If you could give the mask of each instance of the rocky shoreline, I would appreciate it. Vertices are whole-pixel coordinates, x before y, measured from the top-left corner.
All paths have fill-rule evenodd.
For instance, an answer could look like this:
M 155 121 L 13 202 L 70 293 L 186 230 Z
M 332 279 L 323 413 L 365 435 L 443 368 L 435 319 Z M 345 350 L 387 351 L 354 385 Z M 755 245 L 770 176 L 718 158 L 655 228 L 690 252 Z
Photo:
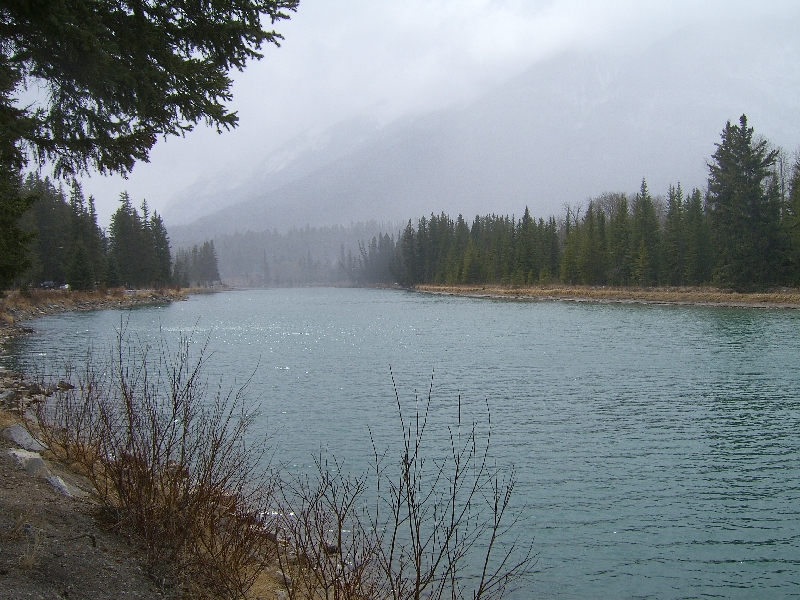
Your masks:
M 29 431 L 35 427 L 32 420 L 35 407 L 58 388 L 69 386 L 67 382 L 59 382 L 50 390 L 18 373 L 0 368 L 0 513 L 0 600 L 26 598 L 89 598 L 96 599 L 169 597 L 173 595 L 148 576 L 143 551 L 133 540 L 102 527 L 96 516 L 96 506 L 90 497 L 93 489 L 87 479 L 71 471 L 56 461 L 41 442 Z M 11 334 L 22 332 L 13 328 Z
M 34 331 L 25 323 L 40 317 L 76 311 L 89 311 L 116 308 L 127 308 L 144 305 L 163 304 L 186 299 L 186 291 L 173 289 L 157 290 L 127 290 L 115 289 L 106 291 L 86 292 L 75 292 L 64 290 L 36 290 L 24 294 L 18 291 L 6 292 L 0 300 L 0 355 L 4 352 L 4 345 L 13 338 Z
M 96 506 L 90 497 L 93 488 L 88 481 L 57 462 L 39 440 L 29 432 L 35 422 L 35 408 L 58 389 L 72 387 L 67 381 L 54 382 L 51 388 L 0 366 L 0 600 L 24 598 L 90 598 L 94 599 L 171 597 L 171 591 L 159 585 L 147 573 L 143 550 L 130 538 L 104 528 L 96 517 Z M 165 303 L 185 298 L 185 294 L 175 290 L 129 292 L 121 290 L 90 293 L 36 290 L 29 293 L 7 292 L 0 300 L 0 353 L 12 338 L 32 332 L 29 322 L 37 317 L 74 311 L 96 310 Z

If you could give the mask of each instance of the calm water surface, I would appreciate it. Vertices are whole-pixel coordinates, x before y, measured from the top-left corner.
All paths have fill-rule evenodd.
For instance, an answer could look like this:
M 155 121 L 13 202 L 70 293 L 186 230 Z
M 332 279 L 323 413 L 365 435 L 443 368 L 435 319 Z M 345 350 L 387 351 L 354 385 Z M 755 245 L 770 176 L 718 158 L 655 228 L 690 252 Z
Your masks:
M 129 336 L 145 341 L 163 336 L 173 348 L 179 332 L 191 332 L 196 345 L 209 344 L 208 377 L 231 385 L 252 376 L 248 397 L 261 405 L 263 431 L 270 431 L 289 470 L 309 469 L 312 454 L 323 451 L 344 460 L 345 466 L 361 472 L 371 457 L 370 430 L 379 445 L 390 446 L 400 436 L 390 365 L 406 412 L 413 411 L 415 390 L 425 399 L 433 373 L 432 453 L 446 441 L 447 425 L 455 425 L 460 394 L 465 421 L 476 420 L 486 431 L 487 401 L 491 415 L 492 454 L 499 464 L 517 467 L 516 502 L 527 507 L 518 533 L 533 541 L 538 555 L 537 572 L 519 597 L 608 598 L 800 598 L 800 311 L 499 301 L 421 295 L 395 291 L 323 288 L 243 291 L 195 297 L 165 307 L 61 315 L 33 321 L 37 333 L 15 342 L 4 360 L 9 367 L 54 372 L 85 359 L 89 346 L 96 357 L 113 345 L 114 332 L 123 322 Z

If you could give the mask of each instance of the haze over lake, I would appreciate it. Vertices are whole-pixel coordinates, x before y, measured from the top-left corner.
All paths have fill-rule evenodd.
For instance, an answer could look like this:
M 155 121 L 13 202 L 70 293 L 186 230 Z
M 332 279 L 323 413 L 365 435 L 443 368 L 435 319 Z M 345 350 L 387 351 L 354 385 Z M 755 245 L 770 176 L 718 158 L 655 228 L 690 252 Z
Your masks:
M 366 289 L 305 288 L 240 291 L 193 297 L 168 306 L 59 315 L 34 321 L 35 334 L 18 339 L 3 358 L 5 366 L 58 373 L 65 363 L 82 364 L 89 348 L 100 359 L 113 344 L 115 328 L 123 324 L 129 339 L 155 343 L 162 338 L 175 349 L 180 332 L 191 333 L 197 348 L 208 342 L 208 380 L 228 386 L 251 379 L 247 398 L 260 404 L 263 431 L 271 431 L 278 457 L 292 473 L 309 469 L 314 452 L 337 456 L 356 473 L 368 466 L 372 450 L 369 431 L 381 447 L 395 447 L 400 434 L 390 366 L 406 413 L 414 412 L 414 390 L 424 399 L 433 373 L 431 454 L 439 453 L 447 442 L 447 425 L 455 425 L 459 393 L 466 423 L 474 419 L 485 434 L 488 402 L 492 426 L 492 455 L 500 466 L 515 466 L 519 482 L 514 496 L 525 517 L 517 530 L 538 552 L 537 571 L 518 596 L 580 598 L 791 597 L 800 589 L 800 373 L 800 313 L 796 311 L 637 305 L 496 301 Z

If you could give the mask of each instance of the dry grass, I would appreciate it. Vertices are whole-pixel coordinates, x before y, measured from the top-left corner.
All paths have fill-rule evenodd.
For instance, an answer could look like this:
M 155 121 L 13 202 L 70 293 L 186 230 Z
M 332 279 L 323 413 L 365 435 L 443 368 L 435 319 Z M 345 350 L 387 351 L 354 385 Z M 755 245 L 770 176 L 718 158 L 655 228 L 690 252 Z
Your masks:
M 689 287 L 629 288 L 551 285 L 520 287 L 488 285 L 484 286 L 420 285 L 414 289 L 423 292 L 462 295 L 478 297 L 488 297 L 526 299 L 591 301 L 604 302 L 628 302 L 739 306 L 800 308 L 800 290 L 788 288 L 767 292 L 745 293 L 710 287 Z
M 274 598 L 279 590 L 288 599 L 399 600 L 409 598 L 499 598 L 532 568 L 535 558 L 529 545 L 503 540 L 516 524 L 508 504 L 514 485 L 513 471 L 506 477 L 489 461 L 489 432 L 482 443 L 474 425 L 462 428 L 460 402 L 456 426 L 449 430 L 449 455 L 427 460 L 424 452 L 433 381 L 426 403 L 414 399 L 415 415 L 404 415 L 398 392 L 396 397 L 403 447 L 399 462 L 376 448 L 372 473 L 356 477 L 344 473 L 341 463 L 318 456 L 316 474 L 280 480 L 269 467 L 266 442 L 243 444 L 256 415 L 244 406 L 244 388 L 226 395 L 209 388 L 202 378 L 204 351 L 195 359 L 190 354 L 191 340 L 183 337 L 174 356 L 164 345 L 143 348 L 129 344 L 121 332 L 113 358 L 104 366 L 89 365 L 82 374 L 69 373 L 77 386 L 56 386 L 51 400 L 38 406 L 39 436 L 57 459 L 84 474 L 92 483 L 104 519 L 111 527 L 136 536 L 146 550 L 151 574 L 158 581 L 171 582 L 185 598 Z M 379 491 L 375 499 L 366 499 L 367 489 Z
M 56 458 L 89 477 L 106 521 L 114 528 L 134 534 L 146 549 L 150 571 L 157 581 L 170 582 L 189 598 L 243 598 L 270 561 L 274 548 L 265 535 L 262 517 L 270 505 L 274 480 L 265 457 L 266 447 L 263 443 L 242 444 L 256 414 L 244 407 L 243 388 L 232 394 L 210 393 L 200 374 L 204 354 L 193 360 L 190 356 L 190 340 L 183 338 L 174 358 L 166 348 L 127 348 L 120 336 L 116 355 L 106 369 L 87 367 L 75 389 L 59 389 L 48 404 L 41 404 L 37 416 L 43 439 Z
M 33 513 L 33 507 L 28 507 L 25 511 L 20 513 L 15 517 L 13 527 L 3 536 L 8 539 L 24 539 L 24 543 L 23 550 L 17 561 L 19 565 L 24 568 L 29 568 L 36 564 L 42 541 L 41 528 L 34 524 Z
M 122 288 L 100 289 L 94 291 L 46 290 L 39 288 L 7 291 L 0 298 L 0 319 L 9 325 L 15 322 L 15 314 L 24 318 L 30 318 L 44 314 L 73 310 L 106 308 L 153 302 L 165 302 L 183 299 L 187 295 L 182 289 L 168 288 L 156 290 L 126 290 Z
M 13 425 L 21 421 L 19 415 L 18 411 L 13 412 L 4 409 L 0 409 L 0 430 Z

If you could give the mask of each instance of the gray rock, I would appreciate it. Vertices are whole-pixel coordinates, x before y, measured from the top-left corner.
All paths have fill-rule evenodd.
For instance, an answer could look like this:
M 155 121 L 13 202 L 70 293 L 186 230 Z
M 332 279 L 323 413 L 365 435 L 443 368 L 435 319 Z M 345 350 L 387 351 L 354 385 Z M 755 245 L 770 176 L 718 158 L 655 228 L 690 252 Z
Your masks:
M 51 474 L 45 478 L 48 483 L 59 493 L 67 497 L 71 497 L 74 495 L 70 487 L 66 484 L 62 478 L 56 475 Z
M 13 390 L 5 389 L 7 390 L 0 391 L 0 403 L 10 404 L 14 402 L 15 398 L 15 394 Z
M 4 437 L 24 449 L 36 452 L 42 451 L 46 449 L 45 445 L 31 435 L 21 424 L 18 423 L 4 429 L 2 433 Z
M 29 475 L 47 478 L 50 474 L 44 461 L 37 452 L 20 449 L 10 449 L 9 453 L 21 468 L 25 470 Z

